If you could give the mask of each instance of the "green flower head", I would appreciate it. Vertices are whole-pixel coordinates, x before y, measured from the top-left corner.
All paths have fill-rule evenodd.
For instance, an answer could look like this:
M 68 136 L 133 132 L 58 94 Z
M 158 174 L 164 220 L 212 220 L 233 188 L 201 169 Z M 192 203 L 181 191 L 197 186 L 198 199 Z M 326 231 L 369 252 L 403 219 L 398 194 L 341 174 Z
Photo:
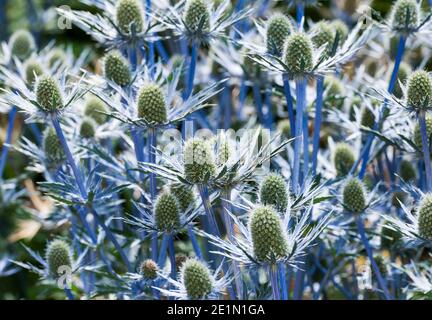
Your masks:
M 419 20 L 420 16 L 419 7 L 415 0 L 398 0 L 392 7 L 390 23 L 393 29 L 401 32 L 406 31 L 410 31 L 416 28 L 419 24 Z
M 150 83 L 143 86 L 140 91 L 138 97 L 137 103 L 138 107 L 138 117 L 146 120 L 147 122 L 159 124 L 163 123 L 167 121 L 167 112 L 164 94 L 162 90 L 157 84 Z
M 337 174 L 339 177 L 347 175 L 350 171 L 355 162 L 355 156 L 353 150 L 351 146 L 345 143 L 338 143 L 335 148 L 334 154 L 333 161 Z
M 428 72 L 422 70 L 418 70 L 411 74 L 407 81 L 407 105 L 411 108 L 417 111 L 425 110 L 431 106 L 432 102 L 432 80 Z
M 313 67 L 313 46 L 311 41 L 307 35 L 303 33 L 294 33 L 289 36 L 286 41 L 284 56 L 285 62 L 289 73 L 294 76 L 303 76 L 311 71 Z
M 423 198 L 420 204 L 418 211 L 418 229 L 419 235 L 423 238 L 428 240 L 432 240 L 432 194 L 426 194 Z
M 345 207 L 350 213 L 359 214 L 363 212 L 366 207 L 366 192 L 363 183 L 359 179 L 355 178 L 350 178 L 347 182 L 344 187 L 343 192 L 343 203 Z
M 184 21 L 186 26 L 190 32 L 204 31 L 208 31 L 210 28 L 210 12 L 208 6 L 204 0 L 188 0 L 186 4 L 186 8 L 184 14 Z
M 199 138 L 194 138 L 186 141 L 184 149 L 184 168 L 186 179 L 190 182 L 194 184 L 199 184 L 206 183 L 215 174 L 216 170 L 214 155 L 210 144 L 207 142 Z
M 155 209 L 155 220 L 158 230 L 162 230 L 166 232 L 172 231 L 176 229 L 180 226 L 180 211 L 179 204 L 177 199 L 174 195 L 169 192 L 165 192 L 159 196 L 156 202 Z
M 64 269 L 62 272 L 61 268 L 72 268 L 72 261 L 71 250 L 69 246 L 65 241 L 61 240 L 52 240 L 48 245 L 46 251 L 46 259 L 48 266 L 50 274 L 55 278 L 59 277 L 60 275 L 64 273 Z
M 118 0 L 116 8 L 116 18 L 117 24 L 119 28 L 123 33 L 128 34 L 133 30 L 137 33 L 140 33 L 143 29 L 143 19 L 144 15 L 142 6 L 140 0 Z
M 105 104 L 102 100 L 95 96 L 91 95 L 86 101 L 85 104 L 85 108 L 84 112 L 85 116 L 92 118 L 99 125 L 101 125 L 105 123 L 108 119 L 107 115 L 103 113 L 107 112 L 107 110 Z
M 285 41 L 291 32 L 291 25 L 290 21 L 286 15 L 280 14 L 275 14 L 268 20 L 267 27 L 267 51 L 272 54 L 279 56 L 282 54 L 284 47 Z
M 63 107 L 63 101 L 62 96 L 58 82 L 50 76 L 42 76 L 38 81 L 36 85 L 36 99 L 38 103 L 40 108 L 44 111 L 50 113 L 60 111 Z
M 197 260 L 193 259 L 188 259 L 183 265 L 181 271 L 181 275 L 182 281 L 186 289 L 187 294 L 190 299 L 202 299 L 212 292 L 213 288 L 213 280 L 209 269 L 201 262 Z
M 45 154 L 45 157 L 49 165 L 54 164 L 57 165 L 65 161 L 66 157 L 63 148 L 59 139 L 55 131 L 51 126 L 44 131 L 43 139 L 42 148 Z
M 34 38 L 30 32 L 26 30 L 19 30 L 14 32 L 11 37 L 9 42 L 11 49 L 11 53 L 15 56 L 22 60 L 23 60 L 30 56 L 30 55 L 35 48 L 36 47 Z
M 126 60 L 119 51 L 115 50 L 110 52 L 105 56 L 104 63 L 104 71 L 105 77 L 120 86 L 125 86 L 130 84 L 132 78 L 131 73 L 128 62 Z
M 288 200 L 289 196 L 286 184 L 282 176 L 275 173 L 271 173 L 265 177 L 260 187 L 260 200 L 263 205 L 269 205 L 274 206 L 275 209 L 280 212 L 285 212 L 287 208 L 288 204 Z

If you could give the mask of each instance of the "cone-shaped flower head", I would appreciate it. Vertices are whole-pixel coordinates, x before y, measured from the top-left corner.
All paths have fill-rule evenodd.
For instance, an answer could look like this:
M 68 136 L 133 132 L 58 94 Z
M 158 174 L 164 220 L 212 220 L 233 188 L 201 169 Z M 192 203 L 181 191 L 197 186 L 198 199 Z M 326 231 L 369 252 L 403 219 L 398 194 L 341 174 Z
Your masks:
M 167 118 L 167 113 L 165 99 L 162 89 L 156 84 L 148 83 L 143 86 L 140 91 L 138 97 L 137 103 L 138 113 L 138 117 L 146 120 L 147 122 L 152 123 L 160 124 L 166 122 Z
M 432 102 L 432 81 L 430 76 L 428 72 L 421 70 L 419 70 L 412 73 L 408 79 L 407 84 L 407 105 L 411 108 L 417 111 L 423 110 L 431 106 Z
M 47 247 L 46 252 L 46 259 L 48 266 L 50 274 L 55 278 L 64 273 L 65 270 L 58 269 L 61 268 L 72 268 L 72 260 L 70 248 L 68 244 L 62 240 L 58 239 L 50 242 Z
M 416 28 L 419 24 L 419 7 L 417 4 L 416 0 L 398 0 L 393 6 L 391 13 L 391 18 L 390 22 L 393 29 L 397 31 L 408 31 Z
M 41 109 L 46 112 L 50 113 L 58 111 L 63 108 L 63 101 L 61 92 L 59 86 L 58 82 L 50 76 L 42 76 L 39 80 L 36 86 L 36 99 Z
M 32 59 L 30 59 L 25 62 L 24 67 L 26 77 L 26 81 L 29 87 L 33 87 L 34 84 L 36 80 L 36 76 L 39 77 L 43 75 L 44 73 L 42 65 L 36 60 Z
M 156 263 L 156 262 L 151 259 L 145 259 L 141 264 L 139 270 L 140 274 L 147 280 L 153 280 L 157 278 L 158 267 Z
M 374 112 L 369 108 L 365 107 L 362 109 L 361 118 L 361 125 L 371 129 L 374 127 L 375 121 L 375 117 Z
M 11 53 L 15 56 L 22 60 L 26 59 L 31 53 L 35 48 L 35 43 L 34 39 L 32 35 L 29 31 L 25 30 L 19 30 L 11 35 L 10 41 Z
M 44 131 L 42 147 L 45 154 L 46 159 L 49 164 L 58 164 L 64 161 L 66 157 L 63 148 L 59 139 L 55 131 L 51 126 Z
M 119 51 L 115 50 L 110 52 L 105 56 L 104 65 L 104 73 L 106 78 L 114 82 L 120 86 L 124 86 L 128 85 L 131 81 L 131 73 L 128 62 L 126 60 Z
M 82 121 L 81 123 L 79 132 L 81 137 L 87 139 L 91 139 L 95 137 L 96 130 L 97 124 L 93 119 L 89 117 L 85 117 Z
M 414 142 L 417 147 L 421 150 L 423 150 L 422 140 L 421 135 L 419 123 L 417 122 L 414 129 Z M 430 145 L 431 144 L 430 139 L 431 134 L 432 136 L 432 117 L 430 116 L 426 116 L 425 120 L 426 124 L 426 136 Z
M 330 55 L 333 48 L 335 37 L 333 30 L 333 29 L 330 23 L 326 21 L 319 21 L 314 27 L 312 31 L 314 35 L 312 39 L 313 43 L 317 49 L 323 47 L 321 46 L 325 46 L 325 50 L 323 53 L 324 56 L 327 57 Z
M 142 6 L 140 0 L 118 0 L 116 8 L 116 18 L 117 24 L 121 31 L 126 34 L 130 33 L 131 30 L 134 30 L 137 34 L 141 32 L 143 28 L 143 19 L 144 15 Z
M 179 227 L 180 223 L 180 211 L 179 204 L 177 199 L 171 192 L 166 192 L 161 194 L 158 198 L 156 202 L 155 209 L 155 220 L 157 228 L 164 231 L 169 232 Z
M 337 35 L 338 39 L 338 44 L 340 45 L 344 43 L 348 36 L 349 30 L 347 26 L 342 20 L 338 19 L 331 22 L 331 27 L 334 31 L 335 29 L 335 38 Z
M 353 213 L 358 214 L 363 212 L 366 206 L 366 192 L 363 183 L 359 179 L 355 178 L 350 178 L 345 185 L 343 191 L 343 203 L 345 207 L 349 212 Z
M 195 195 L 193 190 L 190 186 L 182 184 L 176 184 L 171 186 L 170 190 L 172 193 L 177 199 L 179 206 L 179 207 L 182 212 L 186 211 L 189 207 L 194 205 L 195 199 Z
M 250 216 L 249 226 L 252 238 L 254 254 L 259 261 L 268 262 L 272 262 L 276 259 L 286 257 L 289 253 L 289 249 L 285 234 L 283 230 L 282 223 L 279 214 L 275 211 L 273 207 L 265 206 L 260 206 L 253 210 Z
M 428 240 L 432 240 L 432 194 L 426 194 L 423 198 L 420 204 L 420 206 L 418 210 L 418 231 L 420 236 Z
M 184 264 L 181 271 L 181 275 L 182 281 L 186 289 L 187 294 L 190 299 L 201 299 L 206 297 L 213 289 L 213 280 L 209 269 L 201 262 L 197 260 L 193 259 L 188 259 Z
M 184 170 L 186 179 L 190 182 L 195 184 L 199 184 L 206 183 L 215 173 L 216 169 L 213 151 L 209 143 L 199 138 L 194 138 L 186 141 L 184 149 Z
M 410 161 L 406 160 L 402 160 L 399 166 L 399 174 L 402 179 L 407 182 L 409 182 L 416 179 L 417 176 L 416 171 L 416 170 Z
M 57 48 L 52 52 L 52 53 L 49 59 L 49 66 L 51 67 L 60 65 L 65 63 L 67 59 L 66 54 L 63 49 Z
M 336 169 L 337 175 L 338 177 L 347 175 L 350 171 L 354 163 L 356 158 L 352 149 L 352 147 L 345 143 L 338 143 L 335 148 L 333 160 L 335 169 Z
M 281 175 L 273 173 L 265 177 L 260 187 L 260 200 L 263 205 L 269 205 L 274 206 L 275 209 L 280 212 L 285 212 L 287 208 L 288 204 L 288 192 L 285 181 Z
M 313 67 L 313 46 L 311 41 L 307 35 L 303 33 L 294 33 L 287 38 L 285 46 L 284 59 L 289 72 L 292 76 L 299 77 L 303 76 L 311 71 Z
M 396 97 L 401 98 L 403 97 L 403 92 L 400 83 L 405 84 L 406 81 L 408 77 L 411 72 L 411 68 L 408 63 L 402 62 L 401 63 L 399 67 L 397 80 L 398 80 L 395 85 L 394 92 L 393 92 Z
M 85 116 L 92 118 L 96 123 L 100 125 L 105 123 L 107 120 L 107 115 L 103 113 L 107 111 L 107 110 L 103 101 L 98 98 L 99 97 L 94 96 L 90 96 L 86 101 L 85 108 L 84 112 Z
M 199 30 L 208 31 L 210 27 L 210 14 L 208 6 L 204 0 L 187 0 L 186 7 L 184 15 L 184 21 L 186 26 L 191 32 L 195 32 Z
M 287 16 L 280 14 L 274 14 L 269 20 L 267 24 L 267 32 L 266 36 L 267 40 L 267 50 L 268 52 L 277 56 L 281 56 L 283 51 L 285 42 L 288 36 L 291 32 L 291 24 Z

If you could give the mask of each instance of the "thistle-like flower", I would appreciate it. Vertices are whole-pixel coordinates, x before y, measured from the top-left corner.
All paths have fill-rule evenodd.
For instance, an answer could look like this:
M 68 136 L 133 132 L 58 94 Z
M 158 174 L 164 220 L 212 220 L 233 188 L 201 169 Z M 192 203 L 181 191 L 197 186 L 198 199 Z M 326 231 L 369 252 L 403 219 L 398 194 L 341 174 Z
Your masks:
M 285 46 L 285 50 L 283 55 L 284 59 L 287 69 L 288 73 L 294 77 L 303 77 L 307 74 L 311 72 L 314 65 L 313 49 L 314 50 L 312 42 L 306 34 L 302 33 L 294 33 L 287 38 Z
M 32 88 L 36 81 L 36 79 L 44 74 L 43 66 L 36 60 L 31 58 L 27 60 L 26 61 L 24 65 L 25 71 L 26 78 L 25 76 L 26 81 L 30 88 Z
M 430 109 L 432 104 L 432 81 L 431 77 L 428 72 L 422 70 L 418 70 L 411 74 L 407 81 L 407 96 L 406 94 L 408 108 L 413 110 L 417 112 L 424 111 Z
M 47 261 L 50 274 L 55 278 L 64 273 L 60 268 L 72 268 L 72 263 L 71 250 L 68 244 L 62 240 L 54 240 L 49 243 L 46 249 L 46 261 Z
M 267 49 L 270 54 L 277 56 L 281 56 L 283 51 L 285 42 L 287 38 L 291 32 L 292 28 L 291 23 L 287 16 L 280 14 L 275 14 L 268 20 L 267 25 L 267 31 L 266 35 L 267 43 Z
M 139 271 L 142 276 L 147 280 L 153 280 L 157 278 L 157 273 L 159 270 L 157 265 L 154 261 L 150 259 L 146 259 L 140 264 Z
M 64 162 L 66 158 L 65 154 L 59 139 L 55 131 L 51 126 L 45 130 L 44 134 L 42 147 L 45 154 L 45 157 L 49 165 L 58 165 Z
M 137 105 L 138 111 L 138 117 L 143 118 L 146 122 L 150 123 L 161 124 L 167 122 L 167 113 L 165 99 L 164 94 L 161 88 L 156 84 L 149 83 L 143 86 L 140 91 L 138 95 Z
M 35 43 L 34 39 L 32 35 L 29 31 L 25 30 L 18 30 L 11 36 L 9 46 L 10 44 L 12 55 L 17 57 L 22 60 L 23 60 L 29 57 L 31 53 L 35 48 Z
M 176 184 L 171 185 L 170 190 L 172 194 L 176 197 L 179 205 L 179 209 L 184 212 L 185 211 L 186 211 L 190 208 L 194 208 L 195 206 L 196 196 L 194 192 L 192 187 L 188 185 L 178 183 Z
M 64 108 L 63 100 L 59 85 L 56 80 L 49 76 L 42 76 L 38 81 L 36 85 L 36 100 L 39 106 L 44 112 L 51 113 L 56 113 L 60 111 Z
M 418 150 L 422 150 L 422 145 L 423 147 L 422 141 L 420 127 L 419 123 L 416 123 L 413 133 L 413 141 L 415 145 L 420 149 Z M 429 140 L 430 135 L 431 137 L 432 131 L 432 118 L 431 116 L 427 116 L 425 117 L 426 129 L 426 135 L 430 145 L 431 142 Z
M 95 137 L 97 124 L 93 119 L 89 117 L 86 117 L 82 119 L 79 130 L 79 134 L 82 138 L 87 139 L 92 139 Z
M 119 51 L 114 50 L 109 52 L 104 59 L 104 71 L 105 77 L 120 86 L 125 86 L 131 83 L 131 73 L 130 69 L 129 64 Z
M 420 10 L 419 3 L 414 0 L 397 0 L 393 6 L 390 16 L 390 22 L 392 29 L 398 32 L 408 33 L 413 31 L 418 27 L 420 20 Z
M 349 212 L 354 214 L 358 214 L 363 213 L 367 206 L 366 199 L 366 192 L 363 183 L 359 179 L 355 178 L 350 178 L 346 183 L 343 189 L 343 205 L 345 209 Z
M 104 103 L 98 98 L 92 95 L 86 100 L 84 115 L 93 119 L 99 125 L 101 125 L 105 123 L 108 119 L 107 114 L 106 116 L 107 109 Z
M 287 208 L 289 195 L 288 193 L 286 184 L 282 176 L 275 173 L 272 173 L 265 178 L 262 182 L 260 188 L 260 201 L 263 205 L 267 205 L 274 206 L 275 209 L 280 212 L 285 212 Z
M 142 6 L 140 1 L 136 0 L 118 0 L 116 7 L 116 21 L 117 25 L 121 31 L 125 34 L 129 34 L 132 30 L 136 33 L 141 33 L 143 28 L 143 24 L 144 14 Z
M 338 176 L 343 176 L 347 175 L 350 171 L 356 159 L 354 153 L 352 149 L 348 144 L 344 143 L 341 143 L 337 144 L 334 152 L 333 161 L 336 171 Z
M 332 26 L 329 22 L 325 21 L 321 21 L 314 25 L 311 31 L 313 44 L 318 48 L 324 47 L 325 51 L 323 52 L 323 56 L 328 57 L 332 53 L 334 44 L 335 38 L 334 32 Z
M 418 232 L 421 237 L 427 240 L 432 241 L 432 195 L 430 194 L 426 194 L 423 198 L 418 210 Z
M 168 192 L 162 194 L 157 198 L 155 206 L 155 213 L 154 211 L 156 225 L 159 230 L 162 230 L 168 233 L 174 230 L 179 228 L 180 224 L 180 209 L 179 204 L 177 198 L 172 194 Z
M 186 140 L 184 148 L 184 168 L 185 176 L 186 180 L 193 184 L 204 184 L 208 182 L 214 175 L 216 171 L 216 168 L 213 150 L 208 142 L 202 139 L 196 138 Z

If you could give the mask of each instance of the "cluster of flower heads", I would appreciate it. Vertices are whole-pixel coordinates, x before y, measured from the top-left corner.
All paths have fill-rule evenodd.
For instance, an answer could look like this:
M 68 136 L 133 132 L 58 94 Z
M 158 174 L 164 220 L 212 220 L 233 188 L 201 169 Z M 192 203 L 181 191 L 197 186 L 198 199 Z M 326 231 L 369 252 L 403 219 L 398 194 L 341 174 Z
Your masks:
M 77 57 L 71 48 L 62 48 L 50 43 L 42 48 L 27 30 L 16 31 L 2 47 L 0 77 L 5 84 L 0 97 L 0 111 L 12 119 L 17 110 L 24 116 L 26 129 L 17 141 L 4 143 L 0 163 L 1 175 L 11 147 L 29 159 L 23 176 L 36 177 L 39 191 L 52 202 L 48 212 L 25 205 L 32 194 L 19 191 L 21 178 L 4 182 L 0 175 L 0 211 L 7 212 L 13 203 L 25 207 L 43 228 L 59 230 L 62 234 L 47 242 L 45 259 L 25 244 L 26 253 L 40 265 L 14 259 L 0 259 L 0 275 L 18 272 L 9 262 L 36 273 L 55 290 L 62 289 L 67 298 L 152 299 L 319 299 L 331 298 L 362 299 L 432 298 L 431 256 L 432 240 L 432 172 L 431 161 L 432 115 L 432 79 L 427 67 L 432 55 L 428 40 L 432 31 L 431 14 L 416 0 L 396 0 L 386 17 L 378 17 L 371 7 L 361 16 L 340 2 L 329 20 L 313 21 L 307 16 L 309 1 L 296 1 L 297 20 L 290 16 L 291 8 L 284 2 L 255 1 L 243 8 L 243 1 L 188 0 L 184 1 L 81 0 L 97 7 L 98 13 L 60 8 L 56 11 L 90 35 L 106 52 L 98 57 L 90 48 Z

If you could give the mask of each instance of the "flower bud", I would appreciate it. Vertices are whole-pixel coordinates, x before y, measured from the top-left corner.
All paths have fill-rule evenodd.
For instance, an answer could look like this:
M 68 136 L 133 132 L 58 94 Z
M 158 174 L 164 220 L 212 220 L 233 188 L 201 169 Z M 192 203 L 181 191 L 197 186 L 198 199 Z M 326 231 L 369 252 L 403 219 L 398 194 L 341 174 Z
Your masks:
M 44 151 L 46 160 L 47 160 L 48 164 L 60 164 L 66 159 L 64 151 L 60 141 L 53 128 L 49 127 L 44 131 L 42 147 Z
M 25 62 L 24 67 L 26 77 L 26 81 L 29 87 L 33 88 L 34 85 L 36 81 L 36 77 L 41 77 L 44 73 L 43 68 L 40 63 L 36 60 L 32 59 L 30 59 Z
M 180 226 L 180 221 L 179 204 L 176 197 L 172 193 L 166 192 L 159 196 L 156 202 L 155 209 L 155 220 L 157 228 L 162 231 L 170 232 L 176 229 Z
M 107 115 L 103 113 L 107 112 L 104 102 L 95 96 L 90 96 L 86 101 L 84 113 L 84 115 L 93 119 L 97 124 L 101 125 L 105 123 L 108 119 Z
M 62 65 L 66 63 L 67 59 L 65 52 L 61 49 L 60 48 L 56 48 L 51 54 L 50 58 L 49 59 L 49 67 L 52 68 L 52 67 Z
M 419 207 L 418 212 L 418 229 L 419 235 L 423 238 L 428 240 L 432 240 L 432 195 L 430 194 L 426 194 L 423 198 Z
M 186 7 L 183 20 L 184 20 L 185 24 L 189 31 L 194 32 L 200 31 L 200 30 L 204 31 L 208 31 L 210 27 L 210 14 L 209 9 L 207 5 L 204 0 L 187 0 Z
M 285 42 L 288 36 L 291 32 L 291 24 L 289 20 L 285 15 L 279 14 L 274 14 L 269 20 L 267 24 L 267 51 L 271 54 L 278 56 L 282 54 Z
M 182 268 L 181 273 L 182 281 L 186 289 L 187 294 L 190 299 L 202 299 L 206 297 L 213 289 L 213 280 L 209 270 L 203 263 L 197 260 L 193 259 L 188 259 L 184 264 Z
M 212 151 L 211 147 L 208 142 L 198 138 L 194 138 L 186 141 L 184 149 L 184 170 L 186 178 L 190 183 L 199 184 L 208 182 L 211 177 L 215 174 L 216 170 L 214 155 Z
M 275 209 L 280 212 L 285 212 L 287 208 L 288 204 L 288 197 L 289 197 L 285 181 L 284 181 L 283 177 L 276 173 L 272 173 L 266 176 L 261 185 L 260 190 L 260 200 L 263 205 L 269 205 L 274 206 Z
M 46 112 L 55 112 L 61 110 L 63 107 L 63 101 L 61 93 L 58 82 L 49 76 L 42 76 L 39 80 L 36 86 L 36 99 L 41 109 Z
M 335 39 L 334 33 L 331 24 L 325 21 L 320 21 L 314 26 L 312 31 L 313 35 L 312 41 L 316 48 L 318 49 L 324 46 L 326 47 L 323 53 L 324 57 L 328 58 L 331 53 Z
M 30 56 L 30 55 L 35 48 L 35 43 L 34 39 L 32 35 L 29 31 L 25 30 L 18 30 L 12 34 L 9 44 L 10 44 L 11 50 L 12 55 L 17 57 L 22 60 L 23 60 Z
M 114 50 L 110 52 L 105 56 L 104 63 L 104 71 L 105 77 L 120 86 L 124 86 L 128 85 L 131 81 L 131 72 L 129 68 L 129 64 L 119 51 Z
M 341 45 L 344 43 L 348 36 L 349 31 L 347 26 L 342 20 L 338 19 L 331 22 L 331 27 L 334 31 L 335 29 L 335 36 L 339 37 L 338 38 L 338 44 Z
M 143 9 L 140 0 L 118 0 L 116 8 L 116 18 L 117 24 L 121 31 L 126 34 L 129 34 L 132 29 L 137 33 L 141 32 L 143 28 L 143 16 L 144 18 Z
M 390 19 L 390 23 L 393 29 L 397 31 L 409 31 L 416 28 L 419 24 L 419 7 L 415 0 L 398 0 L 393 6 L 391 12 Z
M 414 129 L 413 136 L 414 143 L 420 150 L 424 150 L 421 148 L 423 148 L 421 134 L 419 123 L 417 122 Z M 432 117 L 430 116 L 426 116 L 425 120 L 426 124 L 426 137 L 428 141 L 429 147 L 431 143 L 430 138 L 432 134 Z
M 142 275 L 144 279 L 149 280 L 153 280 L 157 278 L 158 267 L 156 263 L 151 259 L 145 259 L 141 264 L 139 269 L 140 271 L 141 276 Z
M 430 76 L 428 72 L 421 70 L 419 70 L 412 73 L 407 82 L 407 105 L 417 111 L 423 110 L 431 106 L 432 99 L 432 81 Z
M 359 179 L 355 178 L 350 178 L 345 185 L 343 191 L 343 203 L 345 207 L 350 213 L 359 214 L 363 212 L 366 207 L 366 194 L 363 183 Z
M 160 124 L 167 121 L 167 113 L 164 95 L 162 89 L 158 85 L 154 84 L 145 84 L 141 89 L 139 93 L 137 102 L 138 112 L 138 117 L 144 119 L 150 123 Z
M 345 143 L 338 143 L 335 148 L 333 160 L 334 166 L 339 177 L 347 175 L 350 171 L 355 162 L 355 156 L 351 146 Z
M 287 38 L 285 48 L 284 56 L 286 65 L 289 73 L 294 76 L 303 76 L 311 71 L 313 67 L 313 46 L 311 41 L 307 35 L 302 33 L 294 33 Z
M 91 139 L 95 137 L 96 130 L 97 124 L 93 119 L 89 117 L 85 117 L 82 121 L 81 123 L 79 132 L 81 137 L 85 139 Z
M 254 255 L 259 261 L 270 262 L 274 262 L 275 259 L 286 257 L 289 253 L 289 250 L 286 235 L 283 229 L 280 217 L 272 207 L 262 206 L 254 209 L 250 216 L 249 226 L 252 239 Z
M 65 272 L 58 268 L 65 267 L 72 268 L 72 259 L 69 245 L 65 241 L 57 239 L 50 242 L 47 247 L 46 252 L 46 259 L 48 266 L 49 272 L 55 279 Z
M 375 123 L 375 115 L 373 111 L 369 108 L 368 107 L 364 107 L 362 110 L 361 117 L 361 125 L 368 128 L 372 129 L 374 127 Z

